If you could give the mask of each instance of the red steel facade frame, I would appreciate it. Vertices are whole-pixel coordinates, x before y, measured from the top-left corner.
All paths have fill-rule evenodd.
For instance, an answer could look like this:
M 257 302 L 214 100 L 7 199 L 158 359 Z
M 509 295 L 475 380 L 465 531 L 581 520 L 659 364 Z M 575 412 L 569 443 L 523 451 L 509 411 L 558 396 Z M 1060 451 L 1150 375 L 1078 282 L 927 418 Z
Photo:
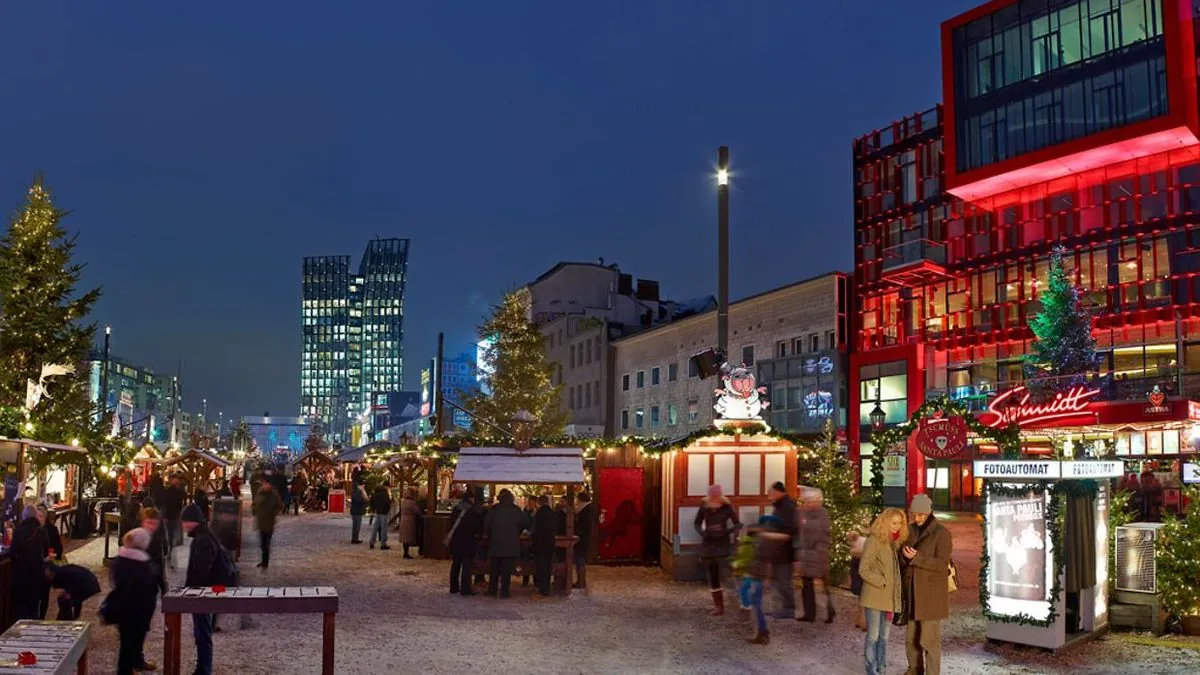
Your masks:
M 963 172 L 956 172 L 952 32 L 957 27 L 1014 4 L 1016 0 L 996 0 L 942 24 L 944 105 L 900 120 L 854 141 L 855 257 L 847 433 L 852 459 L 860 460 L 860 444 L 870 441 L 867 415 L 877 399 L 897 396 L 895 374 L 889 391 L 880 373 L 906 372 L 904 411 L 885 401 L 890 423 L 912 413 L 928 396 L 955 391 L 997 391 L 1021 383 L 1021 360 L 1032 338 L 1027 324 L 1040 308 L 1038 293 L 1047 280 L 1049 253 L 1056 244 L 1067 247 L 1074 275 L 1096 317 L 1095 334 L 1104 361 L 1100 371 L 1130 382 L 1133 390 L 1171 379 L 1173 397 L 1198 399 L 1200 392 L 1200 144 L 1194 143 L 1197 131 L 1196 53 L 1191 5 L 1187 0 L 1162 0 L 1169 110 L 1165 116 L 1111 129 Z M 906 471 L 908 496 L 926 490 L 926 462 L 909 444 Z M 1155 150 L 1150 143 L 1132 152 L 1128 142 L 1181 127 L 1192 140 Z M 1072 170 L 1058 173 L 1027 170 L 1066 158 Z M 958 187 L 994 181 L 966 192 L 970 200 L 953 195 Z

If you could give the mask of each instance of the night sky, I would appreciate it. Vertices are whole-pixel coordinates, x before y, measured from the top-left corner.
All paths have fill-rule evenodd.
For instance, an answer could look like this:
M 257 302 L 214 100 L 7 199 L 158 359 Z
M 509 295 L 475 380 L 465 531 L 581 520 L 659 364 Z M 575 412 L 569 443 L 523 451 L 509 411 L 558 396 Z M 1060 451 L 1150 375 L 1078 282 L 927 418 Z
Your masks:
M 86 283 L 105 289 L 92 319 L 114 327 L 113 354 L 164 372 L 181 360 L 186 409 L 196 410 L 207 395 L 210 413 L 295 415 L 299 404 L 299 296 L 303 255 L 359 255 L 372 236 L 412 238 L 406 326 L 406 385 L 413 390 L 442 330 L 449 355 L 474 343 L 474 327 L 493 301 L 562 260 L 615 262 L 634 276 L 660 280 L 665 297 L 685 299 L 715 292 L 715 196 L 712 173 L 717 145 L 730 145 L 734 168 L 732 296 L 738 298 L 852 264 L 851 139 L 940 101 L 939 23 L 980 0 L 675 2 L 367 2 L 53 2 L 6 2 L 0 12 L 0 205 L 12 213 L 35 171 L 44 170 L 59 206 L 74 211 L 63 225 L 78 233 Z

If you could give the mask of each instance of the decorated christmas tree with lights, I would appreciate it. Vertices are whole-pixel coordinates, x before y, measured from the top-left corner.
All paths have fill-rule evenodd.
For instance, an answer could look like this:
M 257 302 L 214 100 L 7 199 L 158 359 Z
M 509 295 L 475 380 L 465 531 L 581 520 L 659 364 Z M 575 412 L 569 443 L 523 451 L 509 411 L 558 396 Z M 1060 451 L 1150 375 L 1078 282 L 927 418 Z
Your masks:
M 815 468 L 807 483 L 823 492 L 824 504 L 830 520 L 830 580 L 840 580 L 849 570 L 851 560 L 849 535 L 863 530 L 867 524 L 868 510 L 857 493 L 856 471 L 842 451 L 832 419 L 828 419 L 820 439 L 811 449 Z
M 1156 550 L 1156 563 L 1158 587 L 1162 594 L 1163 607 L 1173 617 L 1200 617 L 1200 524 L 1200 490 L 1189 486 L 1184 492 L 1185 499 L 1190 501 L 1184 513 L 1179 516 L 1168 513 L 1164 515 L 1162 528 L 1159 533 L 1160 544 Z
M 535 416 L 534 437 L 547 438 L 562 435 L 567 417 L 560 407 L 562 385 L 554 386 L 551 379 L 552 366 L 547 363 L 543 336 L 528 318 L 528 303 L 519 293 L 508 293 L 479 330 L 480 339 L 491 341 L 478 367 L 483 374 L 481 390 L 466 397 L 465 407 L 476 419 L 475 429 L 478 434 L 504 436 L 501 432 L 510 429 L 512 419 L 522 410 Z
M 1042 308 L 1028 324 L 1035 337 L 1025 361 L 1025 375 L 1029 389 L 1035 396 L 1051 396 L 1056 392 L 1085 383 L 1087 373 L 1094 371 L 1097 362 L 1094 339 L 1091 332 L 1092 316 L 1080 303 L 1080 294 L 1065 266 L 1066 249 L 1058 245 L 1051 253 L 1048 279 L 1044 288 L 1039 289 L 1038 299 Z
M 76 365 L 84 361 L 93 342 L 95 326 L 84 322 L 101 291 L 97 289 L 76 293 L 83 266 L 73 261 L 77 237 L 68 235 L 59 223 L 66 213 L 54 206 L 51 196 L 39 176 L 29 188 L 24 206 L 10 221 L 8 230 L 0 241 L 0 405 L 30 409 L 25 432 L 35 434 L 40 440 L 67 442 L 91 431 L 90 415 L 93 411 L 88 395 L 84 374 L 77 372 Z

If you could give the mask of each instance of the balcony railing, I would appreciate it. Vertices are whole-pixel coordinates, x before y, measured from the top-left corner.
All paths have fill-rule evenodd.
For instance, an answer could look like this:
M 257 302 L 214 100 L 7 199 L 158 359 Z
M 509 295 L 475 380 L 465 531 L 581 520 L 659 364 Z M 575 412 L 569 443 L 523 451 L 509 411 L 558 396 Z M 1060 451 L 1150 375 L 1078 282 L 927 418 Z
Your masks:
M 932 263 L 939 266 L 945 266 L 946 253 L 944 244 L 926 239 L 918 239 L 886 248 L 883 252 L 883 271 L 887 272 L 894 269 L 916 265 L 922 263 Z

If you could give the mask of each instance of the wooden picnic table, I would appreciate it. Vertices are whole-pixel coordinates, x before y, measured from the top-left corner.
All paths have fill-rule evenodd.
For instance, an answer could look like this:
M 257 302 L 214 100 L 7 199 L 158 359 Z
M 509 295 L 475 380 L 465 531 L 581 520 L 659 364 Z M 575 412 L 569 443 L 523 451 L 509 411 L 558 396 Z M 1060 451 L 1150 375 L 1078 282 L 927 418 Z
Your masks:
M 164 675 L 181 675 L 181 614 L 268 614 L 323 613 L 322 675 L 334 674 L 335 620 L 339 601 L 336 589 L 332 587 L 233 587 L 216 594 L 210 587 L 187 587 L 169 591 L 162 600 L 165 628 L 164 657 Z
M 37 621 L 23 620 L 17 622 L 0 636 L 0 675 L 68 675 L 72 673 L 88 675 L 88 650 L 92 623 L 84 621 Z M 25 666 L 16 665 L 18 652 L 33 652 L 37 658 L 37 664 Z

